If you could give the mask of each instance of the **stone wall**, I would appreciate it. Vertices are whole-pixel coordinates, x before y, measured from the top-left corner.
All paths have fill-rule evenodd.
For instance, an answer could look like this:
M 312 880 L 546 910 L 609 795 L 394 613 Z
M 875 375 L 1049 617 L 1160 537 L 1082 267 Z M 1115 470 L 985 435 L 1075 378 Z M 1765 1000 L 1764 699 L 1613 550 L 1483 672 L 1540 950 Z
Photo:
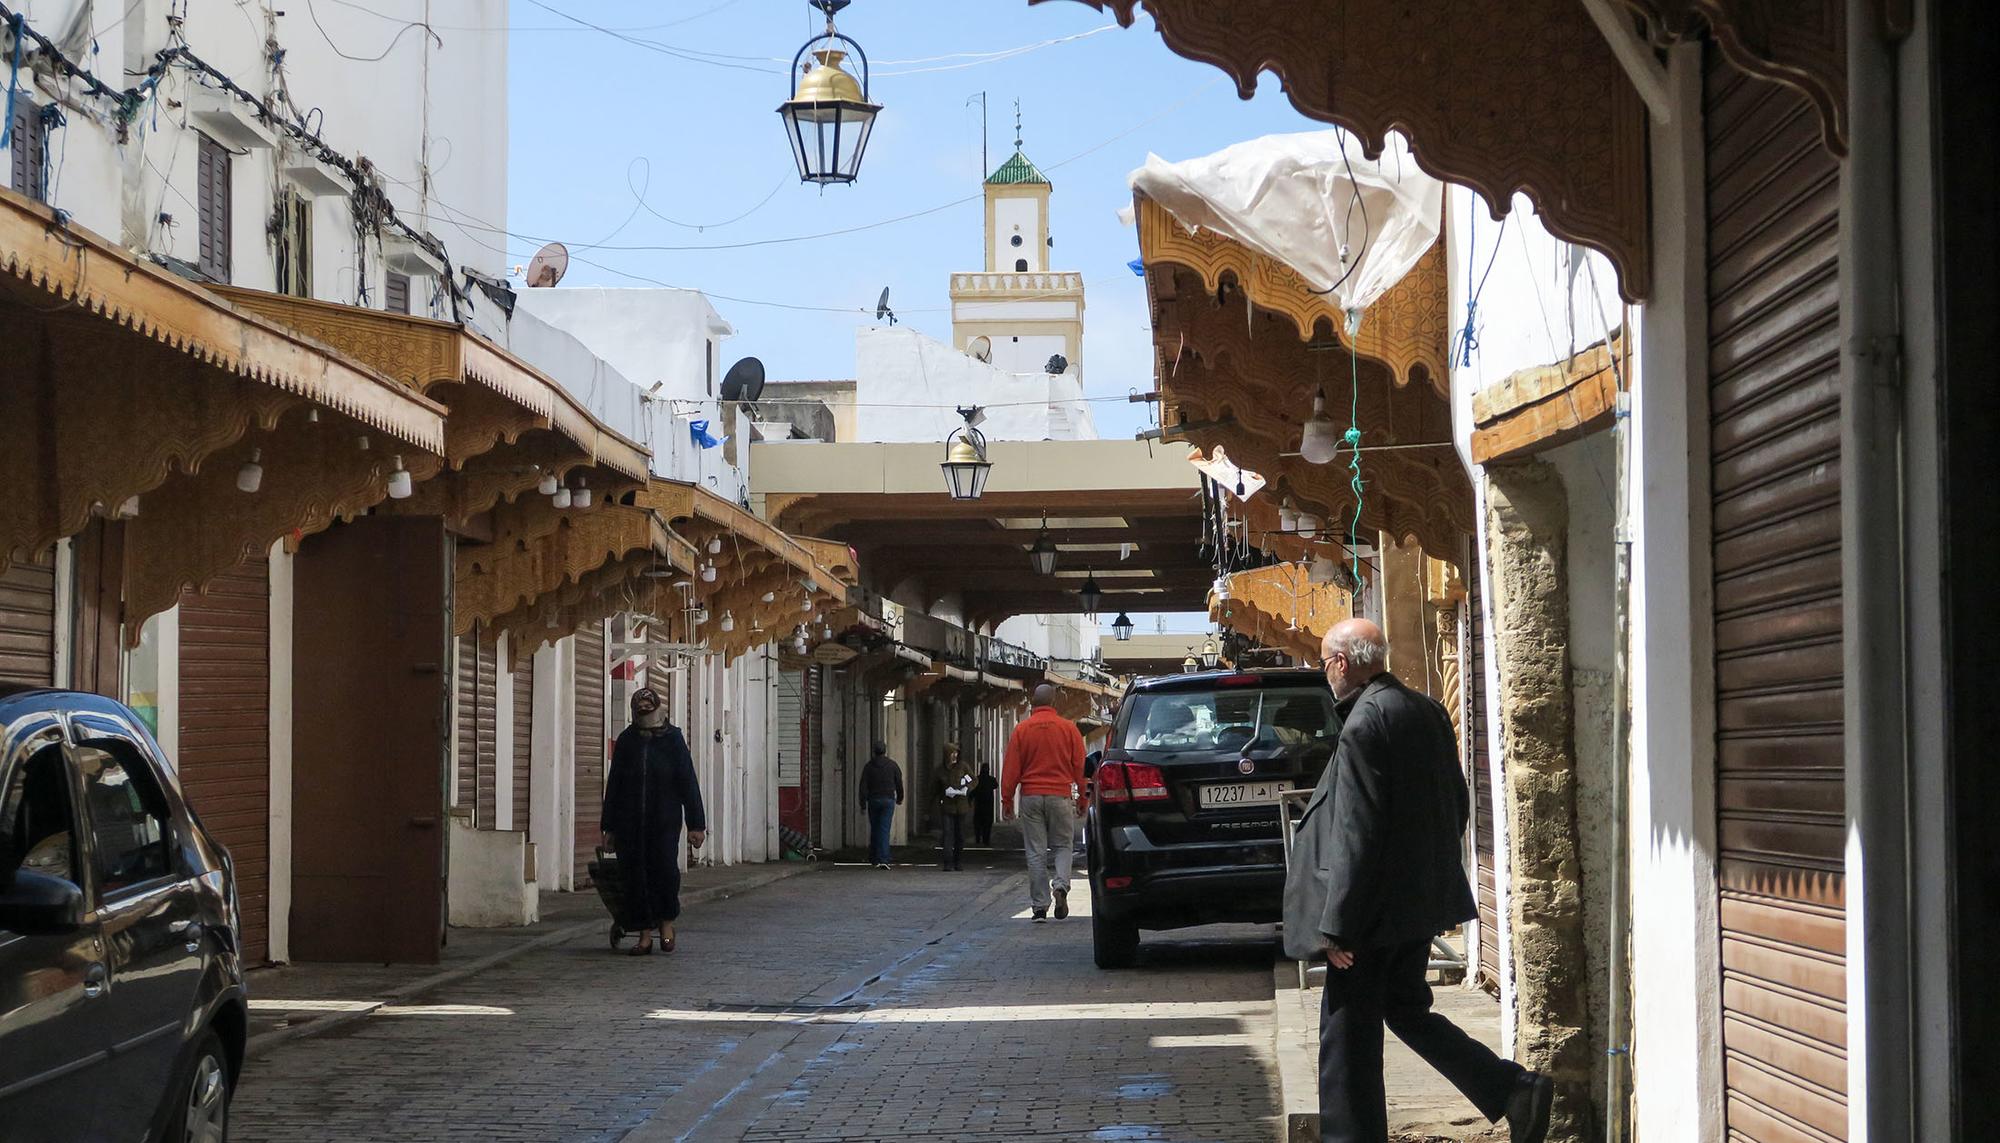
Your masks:
M 1589 971 L 1585 940 L 1569 646 L 1568 501 L 1561 475 L 1553 465 L 1532 460 L 1487 466 L 1486 537 L 1491 578 L 1499 694 L 1495 705 L 1506 764 L 1504 803 L 1511 856 L 1509 918 L 1516 1003 L 1517 1059 L 1555 1078 L 1560 1088 L 1551 1140 L 1580 1140 L 1595 1134 L 1590 1096 L 1595 1061 L 1588 1038 Z

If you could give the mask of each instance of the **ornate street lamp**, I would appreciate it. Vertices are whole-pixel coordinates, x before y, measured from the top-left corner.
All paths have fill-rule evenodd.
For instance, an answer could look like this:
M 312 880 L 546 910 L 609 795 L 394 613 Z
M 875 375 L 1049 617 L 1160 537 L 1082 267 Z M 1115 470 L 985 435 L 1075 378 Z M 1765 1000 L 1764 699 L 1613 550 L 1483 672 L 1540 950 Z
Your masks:
M 1190 674 L 1195 673 L 1199 668 L 1199 664 L 1194 656 L 1191 652 L 1182 662 L 1181 666 L 1184 673 Z
M 1214 639 L 1210 638 L 1204 641 L 1200 656 L 1202 667 L 1207 670 L 1213 670 L 1217 668 L 1220 658 L 1220 652 Z
M 803 182 L 851 184 L 856 176 L 880 105 L 869 101 L 869 70 L 867 57 L 856 41 L 835 31 L 834 16 L 851 0 L 807 0 L 827 16 L 824 34 L 804 44 L 794 58 L 792 74 L 801 74 L 793 96 L 778 107 Z M 862 65 L 859 80 L 841 65 L 849 53 L 839 47 L 844 43 Z M 801 62 L 810 50 L 817 64 L 802 70 Z
M 1116 641 L 1129 641 L 1134 629 L 1134 624 L 1127 614 L 1121 611 L 1112 624 Z
M 1079 596 L 1085 613 L 1096 613 L 1103 597 L 1103 592 L 1094 577 L 1094 573 L 1089 573 L 1079 592 Z
M 951 496 L 954 500 L 973 500 L 981 498 L 993 464 L 987 459 L 987 441 L 976 426 L 982 414 L 980 407 L 960 407 L 956 410 L 964 419 L 964 424 L 946 439 L 946 458 L 941 465 Z
M 1057 560 L 1057 549 L 1049 535 L 1044 514 L 1042 525 L 1038 537 L 1030 549 L 1031 562 L 1037 574 L 1047 576 L 1053 573 Z

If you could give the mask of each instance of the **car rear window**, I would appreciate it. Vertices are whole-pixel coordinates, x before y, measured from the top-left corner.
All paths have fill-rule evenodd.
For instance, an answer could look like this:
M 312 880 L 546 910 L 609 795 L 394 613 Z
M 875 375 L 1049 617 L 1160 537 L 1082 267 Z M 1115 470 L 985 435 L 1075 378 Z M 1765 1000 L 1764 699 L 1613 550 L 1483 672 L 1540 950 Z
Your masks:
M 1229 751 L 1309 746 L 1332 741 L 1337 735 L 1332 695 L 1324 689 L 1301 686 L 1186 691 L 1180 690 L 1138 693 L 1128 699 L 1117 743 L 1125 751 Z

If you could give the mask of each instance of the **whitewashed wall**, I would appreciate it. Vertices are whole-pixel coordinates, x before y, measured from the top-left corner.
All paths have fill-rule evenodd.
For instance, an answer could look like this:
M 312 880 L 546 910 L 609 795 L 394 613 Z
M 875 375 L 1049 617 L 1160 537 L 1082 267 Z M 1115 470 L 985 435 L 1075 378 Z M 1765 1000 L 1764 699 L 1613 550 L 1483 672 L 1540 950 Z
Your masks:
M 982 362 L 949 345 L 904 327 L 860 327 L 856 332 L 857 440 L 876 442 L 941 441 L 963 423 L 954 410 L 957 406 L 980 405 L 988 410 L 981 430 L 992 440 L 1096 439 L 1097 433 L 1077 375 L 1052 376 L 1038 372 L 1012 373 Z M 1047 360 L 1046 352 L 1035 363 Z

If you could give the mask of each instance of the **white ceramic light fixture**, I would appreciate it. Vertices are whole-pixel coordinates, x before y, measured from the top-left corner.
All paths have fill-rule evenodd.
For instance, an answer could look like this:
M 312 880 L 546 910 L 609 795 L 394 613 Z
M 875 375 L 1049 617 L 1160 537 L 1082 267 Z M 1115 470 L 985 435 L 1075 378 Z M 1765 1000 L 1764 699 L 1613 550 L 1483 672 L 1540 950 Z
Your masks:
M 1300 448 L 1300 456 L 1310 464 L 1327 464 L 1334 460 L 1338 454 L 1342 433 L 1325 411 L 1325 398 L 1323 392 L 1315 395 L 1312 413 L 1303 426 Z
M 250 458 L 240 467 L 236 477 L 236 486 L 240 492 L 253 493 L 259 492 L 264 471 L 261 463 L 261 449 L 253 448 Z
M 398 455 L 393 458 L 393 469 L 389 477 L 387 491 L 390 498 L 396 500 L 408 499 L 413 493 L 413 481 L 411 473 L 405 468 L 402 457 Z

